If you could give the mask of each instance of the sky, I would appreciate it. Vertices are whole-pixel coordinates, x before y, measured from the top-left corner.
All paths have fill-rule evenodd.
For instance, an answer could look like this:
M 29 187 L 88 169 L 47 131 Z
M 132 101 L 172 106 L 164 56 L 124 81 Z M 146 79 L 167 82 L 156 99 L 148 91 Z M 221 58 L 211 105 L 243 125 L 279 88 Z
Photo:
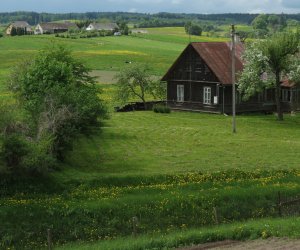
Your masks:
M 8 0 L 0 0 L 0 12 L 23 11 L 47 12 L 54 13 L 79 12 L 95 12 L 120 11 L 129 12 L 152 13 L 162 12 L 185 13 L 199 13 L 203 14 L 218 13 L 300 13 L 300 0 Z

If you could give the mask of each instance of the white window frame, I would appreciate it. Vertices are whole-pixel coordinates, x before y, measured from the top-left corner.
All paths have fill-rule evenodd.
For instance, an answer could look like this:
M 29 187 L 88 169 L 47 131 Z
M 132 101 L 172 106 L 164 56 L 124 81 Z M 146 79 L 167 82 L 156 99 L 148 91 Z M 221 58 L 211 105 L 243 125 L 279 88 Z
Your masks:
M 184 102 L 184 85 L 177 85 L 177 102 Z
M 206 104 L 210 105 L 211 103 L 211 98 L 212 94 L 211 87 L 204 87 L 203 90 L 203 103 Z

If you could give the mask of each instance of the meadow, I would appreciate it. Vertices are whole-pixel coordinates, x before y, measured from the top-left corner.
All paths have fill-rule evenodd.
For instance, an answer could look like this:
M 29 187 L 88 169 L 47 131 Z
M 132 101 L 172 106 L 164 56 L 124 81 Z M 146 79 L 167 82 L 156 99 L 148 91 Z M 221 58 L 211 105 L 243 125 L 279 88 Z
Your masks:
M 46 229 L 51 229 L 54 244 L 59 249 L 162 249 L 226 239 L 241 240 L 279 236 L 299 237 L 298 218 L 278 218 L 278 191 L 285 197 L 295 197 L 300 191 L 299 153 L 300 147 L 300 116 L 285 115 L 284 122 L 277 122 L 274 115 L 238 115 L 237 124 L 238 134 L 232 135 L 231 130 L 231 117 L 196 113 L 176 112 L 169 114 L 157 114 L 151 111 L 146 112 L 112 113 L 110 119 L 104 122 L 103 127 L 92 137 L 79 136 L 73 146 L 73 150 L 67 153 L 65 161 L 58 170 L 38 179 L 22 178 L 14 176 L 0 178 L 0 249 L 43 249 L 47 247 Z M 31 58 L 39 50 L 54 43 L 62 44 L 71 49 L 77 58 L 86 62 L 98 79 L 102 92 L 101 97 L 112 107 L 116 104 L 113 98 L 114 92 L 113 75 L 126 65 L 126 61 L 150 63 L 156 76 L 161 76 L 178 56 L 189 40 L 182 28 L 151 28 L 148 33 L 125 37 L 107 37 L 87 39 L 67 39 L 50 36 L 0 37 L 0 90 L 1 100 L 11 97 L 4 84 L 9 78 L 10 69 L 19 61 Z M 225 38 L 204 37 L 190 37 L 194 41 L 225 41 Z M 133 227 L 139 237 L 132 239 Z M 133 226 L 133 217 L 138 220 Z

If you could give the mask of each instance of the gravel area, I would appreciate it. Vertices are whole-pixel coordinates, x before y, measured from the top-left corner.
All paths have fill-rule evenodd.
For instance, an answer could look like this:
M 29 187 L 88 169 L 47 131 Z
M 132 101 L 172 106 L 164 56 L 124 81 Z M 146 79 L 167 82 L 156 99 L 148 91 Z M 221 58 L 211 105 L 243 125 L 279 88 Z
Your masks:
M 177 249 L 180 250 L 202 250 L 206 249 L 221 250 L 241 250 L 239 249 L 246 250 L 300 250 L 300 240 L 294 240 L 286 238 L 269 238 L 271 239 L 262 240 L 262 239 L 258 240 L 241 242 L 233 241 L 226 241 L 209 243 L 183 248 Z

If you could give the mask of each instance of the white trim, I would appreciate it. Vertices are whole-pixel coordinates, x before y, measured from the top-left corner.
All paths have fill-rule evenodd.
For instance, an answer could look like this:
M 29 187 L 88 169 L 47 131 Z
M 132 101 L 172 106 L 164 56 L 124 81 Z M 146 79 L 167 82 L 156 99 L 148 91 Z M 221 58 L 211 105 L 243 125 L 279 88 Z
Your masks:
M 177 102 L 184 102 L 184 85 L 177 85 Z
M 204 87 L 203 90 L 203 103 L 206 104 L 210 105 L 211 103 L 211 95 L 212 97 L 211 93 L 212 95 L 211 87 Z

